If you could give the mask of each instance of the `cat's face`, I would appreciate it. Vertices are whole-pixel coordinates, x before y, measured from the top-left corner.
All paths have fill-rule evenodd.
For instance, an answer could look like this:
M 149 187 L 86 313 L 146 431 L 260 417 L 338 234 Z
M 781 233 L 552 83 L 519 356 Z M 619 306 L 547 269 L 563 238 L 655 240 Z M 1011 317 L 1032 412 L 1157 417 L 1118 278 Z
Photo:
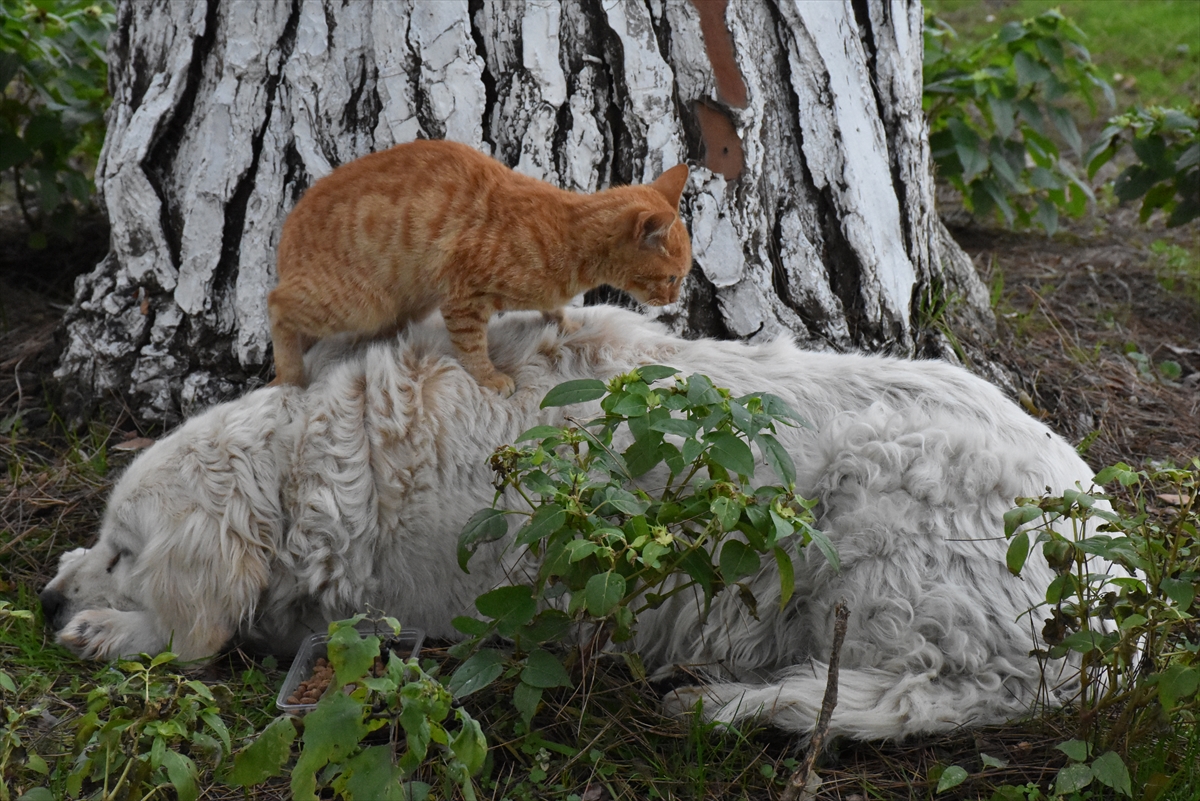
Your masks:
M 642 303 L 653 306 L 662 306 L 677 302 L 684 279 L 690 270 L 692 259 L 689 235 L 677 212 L 680 199 L 690 171 L 685 163 L 664 172 L 653 184 L 633 189 L 638 192 L 641 207 L 632 217 L 632 235 L 621 288 Z
M 662 306 L 677 302 L 684 279 L 691 269 L 692 255 L 688 232 L 680 219 L 672 213 L 671 219 L 659 234 L 649 237 L 641 236 L 638 241 L 638 257 L 631 260 L 625 284 L 622 288 L 640 302 L 652 306 Z

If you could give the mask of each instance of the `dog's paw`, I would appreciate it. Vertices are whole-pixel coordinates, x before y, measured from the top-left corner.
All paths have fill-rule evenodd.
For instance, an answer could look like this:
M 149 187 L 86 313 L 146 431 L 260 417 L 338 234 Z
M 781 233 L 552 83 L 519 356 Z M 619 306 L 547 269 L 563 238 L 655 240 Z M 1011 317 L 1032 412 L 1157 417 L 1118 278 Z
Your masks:
M 700 708 L 708 705 L 710 701 L 701 686 L 692 685 L 680 687 L 670 691 L 662 699 L 663 713 L 669 716 L 678 718 L 693 714 Z M 701 701 L 701 707 L 696 706 Z
M 119 611 L 114 609 L 90 609 L 77 613 L 58 634 L 58 641 L 83 659 L 106 660 L 146 652 L 157 653 L 163 644 L 157 643 L 152 628 L 140 613 Z

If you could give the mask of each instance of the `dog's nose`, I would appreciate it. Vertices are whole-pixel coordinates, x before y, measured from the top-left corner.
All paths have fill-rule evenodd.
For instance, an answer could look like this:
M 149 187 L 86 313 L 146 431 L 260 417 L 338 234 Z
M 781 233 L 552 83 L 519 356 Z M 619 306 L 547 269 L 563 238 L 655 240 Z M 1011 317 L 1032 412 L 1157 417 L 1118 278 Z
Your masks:
M 54 589 L 43 589 L 39 594 L 39 598 L 41 602 L 45 620 L 51 627 L 55 629 L 59 628 L 55 622 L 59 612 L 66 600 L 65 596 L 60 592 Z

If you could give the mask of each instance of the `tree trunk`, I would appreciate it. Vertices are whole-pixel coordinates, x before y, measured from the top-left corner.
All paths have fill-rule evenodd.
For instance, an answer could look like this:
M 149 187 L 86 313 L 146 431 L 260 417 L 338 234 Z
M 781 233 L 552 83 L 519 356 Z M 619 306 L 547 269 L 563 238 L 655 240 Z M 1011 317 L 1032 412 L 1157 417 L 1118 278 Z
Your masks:
M 786 333 L 814 347 L 859 348 L 905 354 L 946 354 L 944 313 L 985 332 L 992 324 L 986 291 L 935 215 L 929 150 L 921 105 L 922 13 L 918 0 L 696 0 L 360 0 L 122 1 L 109 51 L 113 102 L 97 179 L 112 226 L 111 252 L 95 271 L 79 280 L 66 322 L 67 344 L 58 373 L 76 409 L 111 398 L 147 419 L 166 422 L 269 378 L 271 361 L 265 299 L 275 281 L 274 254 L 282 221 L 305 188 L 339 164 L 414 138 L 446 138 L 468 143 L 521 171 L 578 192 L 648 180 L 684 159 L 695 167 L 681 207 L 692 234 L 695 264 L 680 304 L 657 314 L 684 334 L 766 339 Z

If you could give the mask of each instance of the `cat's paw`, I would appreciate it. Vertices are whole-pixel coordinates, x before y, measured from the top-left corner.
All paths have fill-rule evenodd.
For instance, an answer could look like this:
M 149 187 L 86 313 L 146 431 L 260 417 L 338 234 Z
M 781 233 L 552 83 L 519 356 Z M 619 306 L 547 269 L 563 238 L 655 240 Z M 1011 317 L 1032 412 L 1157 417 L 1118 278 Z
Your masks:
M 515 383 L 512 378 L 505 374 L 498 371 L 479 381 L 481 385 L 494 390 L 502 396 L 506 398 L 511 396 L 515 390 Z

